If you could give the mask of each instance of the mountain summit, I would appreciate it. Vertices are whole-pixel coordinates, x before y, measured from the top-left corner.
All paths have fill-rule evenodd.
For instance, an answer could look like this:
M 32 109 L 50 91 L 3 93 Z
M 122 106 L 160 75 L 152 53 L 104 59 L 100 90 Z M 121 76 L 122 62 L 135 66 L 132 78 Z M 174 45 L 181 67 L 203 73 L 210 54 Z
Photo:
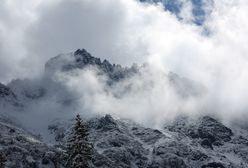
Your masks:
M 116 81 L 118 81 L 122 79 L 131 75 L 132 74 L 137 72 L 137 68 L 135 65 L 129 68 L 125 67 L 125 68 L 118 64 L 111 64 L 108 60 L 104 59 L 102 62 L 100 58 L 98 58 L 93 56 L 88 52 L 84 49 L 79 49 L 74 52 L 75 53 L 63 54 L 59 55 L 51 59 L 45 64 L 45 68 L 46 72 L 50 73 L 54 73 L 56 71 L 64 71 L 62 72 L 78 69 L 83 69 L 90 66 L 97 68 L 102 73 L 103 73 L 108 76 L 111 80 Z

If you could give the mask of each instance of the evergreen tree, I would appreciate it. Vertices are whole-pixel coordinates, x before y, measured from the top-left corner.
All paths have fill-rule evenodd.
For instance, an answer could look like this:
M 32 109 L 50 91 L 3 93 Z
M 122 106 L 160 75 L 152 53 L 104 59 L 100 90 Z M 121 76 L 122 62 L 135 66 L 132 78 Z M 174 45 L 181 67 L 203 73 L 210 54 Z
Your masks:
M 69 137 L 67 143 L 67 160 L 66 167 L 71 168 L 89 168 L 89 163 L 92 158 L 92 154 L 93 148 L 92 144 L 89 142 L 88 137 L 88 130 L 86 126 L 83 122 L 79 114 L 78 114 L 75 119 L 76 121 L 72 129 L 71 135 Z

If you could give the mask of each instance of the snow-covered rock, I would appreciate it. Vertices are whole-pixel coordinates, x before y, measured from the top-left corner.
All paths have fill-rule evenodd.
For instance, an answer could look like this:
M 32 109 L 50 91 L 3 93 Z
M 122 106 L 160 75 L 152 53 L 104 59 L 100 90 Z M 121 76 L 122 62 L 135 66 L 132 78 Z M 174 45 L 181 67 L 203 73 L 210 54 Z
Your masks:
M 92 163 L 93 168 L 202 168 L 248 168 L 248 130 L 233 125 L 227 126 L 213 117 L 207 116 L 202 116 L 196 119 L 181 116 L 177 118 L 172 122 L 165 123 L 164 127 L 160 129 L 147 128 L 132 121 L 113 118 L 110 114 L 86 120 L 89 128 L 89 138 L 94 146 L 94 153 Z M 0 84 L 0 102 L 4 102 L 5 106 L 1 106 L 0 117 L 0 154 L 6 158 L 6 168 L 13 168 L 21 167 L 28 168 L 63 168 L 63 151 L 68 134 L 73 123 L 72 119 L 64 118 L 61 108 L 68 113 L 73 113 L 74 108 L 68 108 L 68 106 L 73 107 L 73 103 L 77 100 L 65 87 L 58 82 L 52 80 L 52 75 L 57 72 L 69 72 L 77 69 L 81 70 L 85 68 L 92 67 L 98 69 L 98 75 L 102 75 L 106 76 L 110 87 L 114 84 L 119 83 L 140 73 L 140 67 L 134 66 L 127 68 L 112 64 L 106 60 L 102 61 L 98 58 L 94 57 L 83 49 L 69 54 L 62 54 L 49 60 L 46 64 L 45 69 L 45 76 L 38 80 L 15 80 L 8 84 L 7 86 Z M 202 90 L 206 91 L 203 86 L 191 80 L 181 77 L 173 73 L 167 75 L 163 75 L 183 98 L 194 96 L 198 97 L 205 93 Z M 12 116 L 21 116 L 28 123 L 39 124 L 35 122 L 30 122 L 25 119 L 25 115 L 31 115 L 44 117 L 45 114 L 47 125 L 40 136 L 40 132 L 31 130 L 35 125 L 19 125 L 20 123 L 15 122 L 18 118 L 13 119 L 8 113 L 9 108 L 5 108 L 8 104 L 12 106 L 16 103 L 23 104 L 22 112 L 17 110 Z M 46 108 L 50 101 L 57 101 L 52 104 L 57 108 Z M 55 114 L 59 119 L 55 120 L 49 119 Z M 49 138 L 48 142 L 44 136 L 44 133 Z M 41 113 L 32 113 L 33 110 Z M 53 109 L 47 112 L 46 109 Z M 60 112 L 55 113 L 56 109 Z
M 204 116 L 195 120 L 187 118 L 181 118 L 174 122 L 168 125 L 162 130 L 147 128 L 132 122 L 112 118 L 110 115 L 105 115 L 107 116 L 92 119 L 87 122 L 88 126 L 90 129 L 90 139 L 94 145 L 95 151 L 93 159 L 93 163 L 94 167 L 116 167 L 161 168 L 167 167 L 184 168 L 203 168 L 207 167 L 214 168 L 243 168 L 248 166 L 247 153 L 248 145 L 247 135 L 248 137 L 248 131 L 240 128 L 236 128 L 234 129 L 242 132 L 232 132 L 232 130 L 213 118 L 208 116 Z M 202 145 L 202 141 L 209 138 L 212 148 Z M 58 144 L 63 144 L 64 140 L 63 138 L 58 141 Z M 57 125 L 61 129 L 58 132 L 59 135 L 64 125 Z M 197 136 L 192 136 L 192 131 L 196 133 Z M 64 138 L 66 138 L 66 132 L 64 132 Z M 56 132 L 54 132 L 55 136 L 56 138 Z M 214 142 L 221 141 L 218 143 Z
M 44 143 L 37 137 L 33 135 L 29 132 L 12 125 L 8 123 L 0 122 L 0 153 L 4 153 L 6 158 L 5 167 L 8 168 L 15 168 L 20 167 L 31 168 L 40 167 L 38 168 L 49 167 L 49 168 L 56 167 L 61 167 L 63 160 L 59 158 L 62 156 L 62 151 L 57 148 L 48 145 Z M 49 153 L 53 153 L 53 156 L 47 154 Z

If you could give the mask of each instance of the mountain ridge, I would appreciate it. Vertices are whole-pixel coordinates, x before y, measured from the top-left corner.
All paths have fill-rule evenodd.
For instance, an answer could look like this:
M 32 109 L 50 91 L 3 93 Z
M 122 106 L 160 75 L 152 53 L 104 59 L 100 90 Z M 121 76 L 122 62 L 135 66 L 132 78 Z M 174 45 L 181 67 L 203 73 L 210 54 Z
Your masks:
M 108 114 L 106 115 L 100 115 L 89 118 L 84 118 L 90 130 L 90 139 L 95 148 L 92 163 L 93 168 L 101 167 L 106 168 L 197 168 L 241 168 L 248 167 L 248 160 L 247 156 L 248 146 L 248 131 L 238 127 L 224 125 L 213 116 L 200 116 L 195 118 L 191 116 L 178 116 L 171 122 L 165 122 L 161 129 L 150 128 L 130 120 L 118 119 Z M 28 80 L 15 80 L 6 86 L 2 84 L 0 86 L 0 101 L 8 104 L 11 106 L 16 106 L 5 99 L 12 100 L 12 98 L 20 104 L 23 104 L 21 110 L 8 111 L 7 106 L 1 106 L 0 125 L 0 153 L 4 153 L 7 159 L 6 166 L 8 168 L 24 167 L 27 168 L 48 168 L 59 167 L 63 168 L 63 154 L 66 140 L 70 129 L 73 123 L 72 119 L 73 114 L 68 117 L 62 118 L 65 116 L 64 112 L 47 111 L 38 108 L 44 107 L 43 104 L 48 105 L 48 102 L 55 101 L 53 105 L 59 108 L 57 110 L 65 109 L 66 112 L 73 113 L 74 108 L 75 98 L 63 85 L 46 76 L 38 81 Z M 76 70 L 82 70 L 90 66 L 95 67 L 99 70 L 97 75 L 105 75 L 109 78 L 108 85 L 121 84 L 126 78 L 130 78 L 140 73 L 140 67 L 136 66 L 128 68 L 124 68 L 118 65 L 113 65 L 106 60 L 102 61 L 98 58 L 94 57 L 84 49 L 80 49 L 73 53 L 63 54 L 49 60 L 45 67 L 46 75 L 52 75 L 57 72 L 68 72 Z M 164 76 L 183 98 L 181 99 L 186 99 L 192 96 L 200 96 L 205 93 L 194 91 L 198 88 L 202 91 L 202 87 L 188 79 L 183 78 L 172 73 Z M 32 114 L 38 118 L 44 115 L 48 118 L 45 127 L 45 133 L 53 140 L 47 141 L 42 133 L 29 128 L 36 125 L 28 125 L 17 126 L 18 115 L 26 118 Z M 21 123 L 28 122 L 24 119 Z M 53 114 L 57 118 L 52 118 Z M 35 122 L 31 124 L 40 124 Z M 3 117 L 7 116 L 8 120 Z M 42 106 L 38 106 L 40 102 Z M 15 119 L 11 118 L 15 115 Z

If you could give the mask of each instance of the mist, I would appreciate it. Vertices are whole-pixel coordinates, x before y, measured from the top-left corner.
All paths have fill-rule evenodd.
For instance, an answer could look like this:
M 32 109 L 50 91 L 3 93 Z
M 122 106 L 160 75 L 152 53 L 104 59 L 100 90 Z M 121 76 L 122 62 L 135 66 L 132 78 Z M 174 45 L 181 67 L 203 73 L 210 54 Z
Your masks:
M 195 25 L 192 21 L 191 8 L 189 2 L 185 1 L 184 9 L 181 15 L 186 16 L 180 21 L 176 16 L 163 9 L 161 5 L 142 4 L 134 0 L 74 0 L 70 1 L 58 0 L 52 2 L 46 1 L 27 1 L 21 5 L 12 1 L 3 0 L 0 9 L 0 82 L 7 83 L 15 78 L 30 78 L 35 81 L 43 76 L 44 64 L 50 58 L 60 53 L 66 53 L 81 48 L 85 48 L 94 55 L 103 59 L 107 59 L 113 63 L 118 63 L 128 67 L 134 62 L 140 65 L 146 62 L 150 68 L 142 70 L 141 74 L 126 80 L 112 88 L 106 87 L 106 77 L 96 75 L 95 70 L 76 71 L 71 74 L 56 74 L 53 80 L 61 84 L 76 101 L 72 109 L 62 110 L 64 108 L 49 102 L 57 102 L 57 97 L 51 101 L 44 100 L 47 104 L 40 103 L 41 113 L 38 109 L 39 114 L 50 111 L 72 111 L 72 114 L 79 113 L 90 115 L 95 114 L 111 114 L 118 117 L 131 119 L 151 127 L 159 127 L 164 122 L 180 114 L 185 114 L 194 116 L 209 114 L 215 115 L 227 122 L 240 121 L 245 122 L 248 118 L 247 108 L 248 88 L 248 67 L 247 56 L 248 50 L 246 34 L 248 33 L 248 2 L 244 0 L 229 1 L 225 0 L 215 0 L 210 14 L 202 26 Z M 170 72 L 174 72 L 181 76 L 197 82 L 204 86 L 206 93 L 200 97 L 181 98 L 165 76 Z M 131 84 L 133 88 L 119 97 L 115 96 Z M 49 107 L 44 110 L 43 106 Z M 209 8 L 208 3 L 205 8 Z

